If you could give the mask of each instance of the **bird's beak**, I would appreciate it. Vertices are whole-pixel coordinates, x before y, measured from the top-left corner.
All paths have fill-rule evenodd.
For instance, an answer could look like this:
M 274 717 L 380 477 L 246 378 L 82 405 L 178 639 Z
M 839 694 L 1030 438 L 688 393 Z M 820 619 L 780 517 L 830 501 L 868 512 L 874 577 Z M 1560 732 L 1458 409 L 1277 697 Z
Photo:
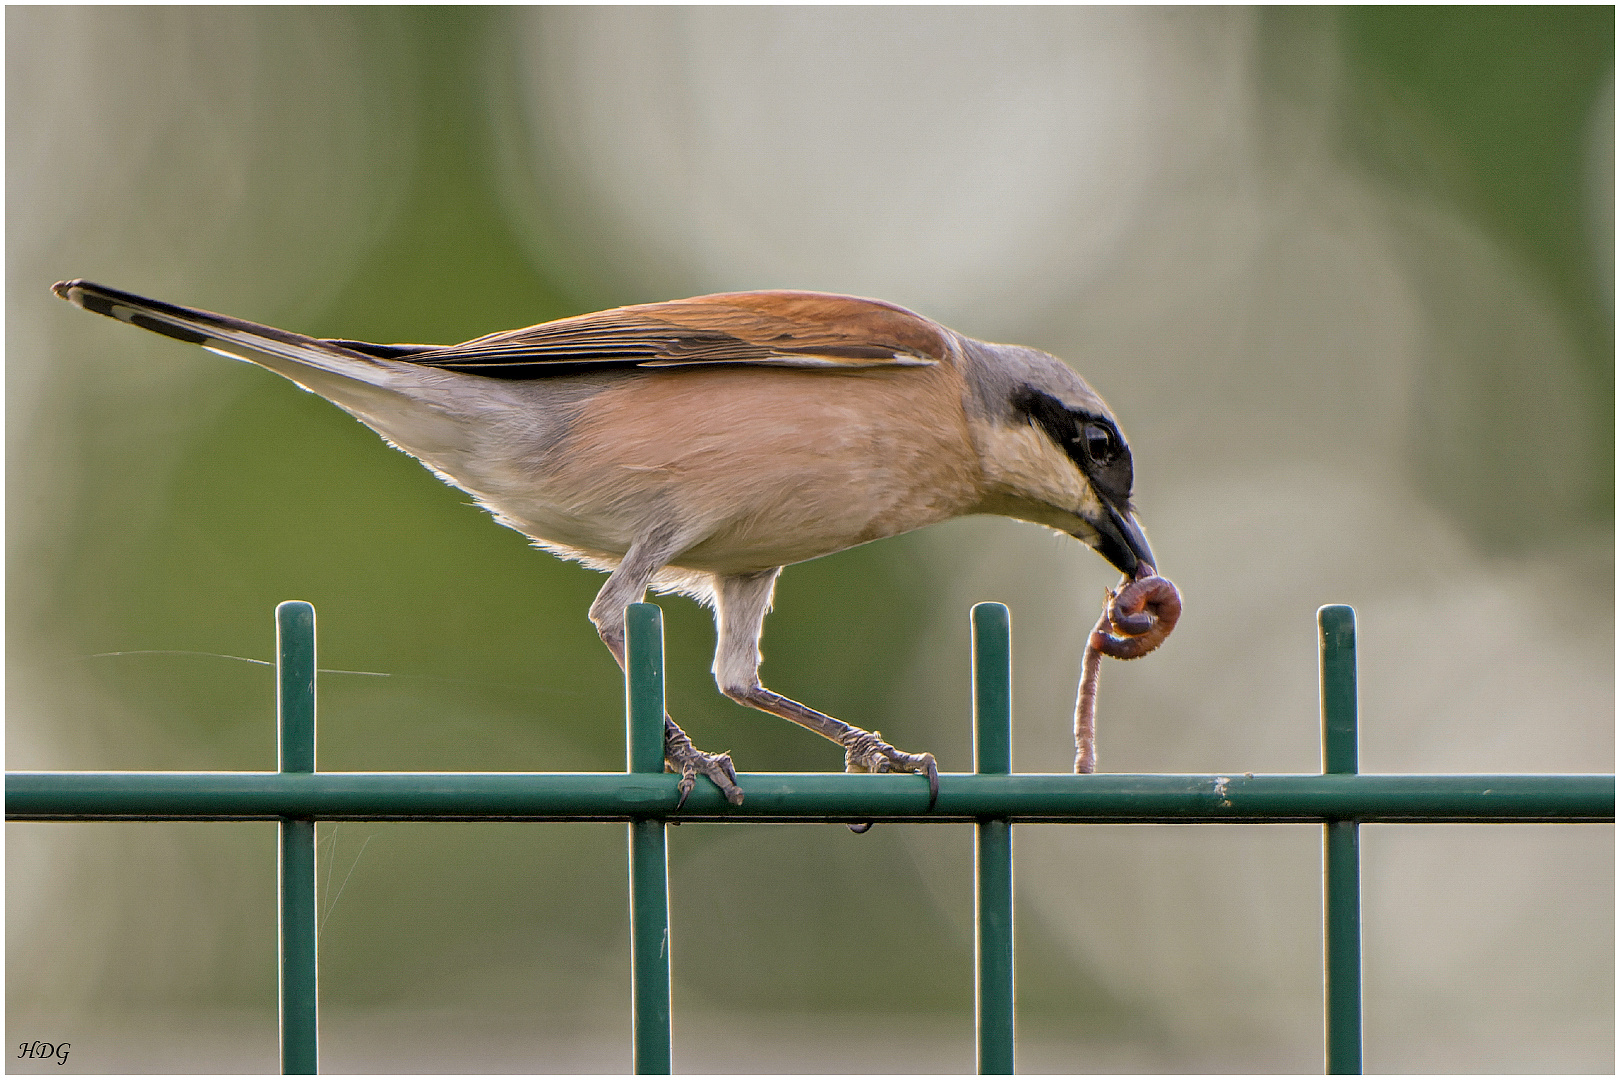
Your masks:
M 1093 524 L 1097 532 L 1096 550 L 1127 577 L 1135 577 L 1141 565 L 1156 567 L 1157 563 L 1145 535 L 1131 513 L 1121 511 L 1111 506 L 1105 506 L 1105 512 L 1101 519 Z

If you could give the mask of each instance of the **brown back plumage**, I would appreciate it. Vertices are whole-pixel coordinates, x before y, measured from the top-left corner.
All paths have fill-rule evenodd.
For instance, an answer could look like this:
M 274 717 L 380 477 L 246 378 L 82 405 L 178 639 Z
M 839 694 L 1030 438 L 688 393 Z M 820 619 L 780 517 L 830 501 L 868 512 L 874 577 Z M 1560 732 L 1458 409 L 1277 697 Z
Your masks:
M 887 302 L 833 294 L 787 291 L 766 291 L 721 294 L 611 309 L 489 335 L 449 347 L 379 347 L 403 360 L 462 372 L 511 379 L 541 378 L 573 369 L 620 366 L 663 367 L 686 365 L 737 364 L 834 368 L 932 365 L 950 357 L 950 335 L 941 325 Z

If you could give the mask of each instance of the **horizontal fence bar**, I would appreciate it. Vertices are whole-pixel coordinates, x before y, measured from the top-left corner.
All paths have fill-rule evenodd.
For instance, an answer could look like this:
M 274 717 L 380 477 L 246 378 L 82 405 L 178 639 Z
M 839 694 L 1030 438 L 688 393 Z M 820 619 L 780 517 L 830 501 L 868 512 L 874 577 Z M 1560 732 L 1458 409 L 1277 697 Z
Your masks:
M 1612 774 L 1426 775 L 1319 775 L 1014 774 L 1007 777 L 941 773 L 938 805 L 929 813 L 926 779 L 910 774 L 740 773 L 745 802 L 734 808 L 704 779 L 680 811 L 675 811 L 678 778 L 672 774 L 524 773 L 15 772 L 6 774 L 7 820 L 258 820 L 293 817 L 327 820 L 496 820 L 625 821 L 655 815 L 673 821 L 837 821 L 946 822 L 996 817 L 1018 822 L 1318 822 L 1330 820 L 1448 822 L 1613 822 L 1616 780 Z

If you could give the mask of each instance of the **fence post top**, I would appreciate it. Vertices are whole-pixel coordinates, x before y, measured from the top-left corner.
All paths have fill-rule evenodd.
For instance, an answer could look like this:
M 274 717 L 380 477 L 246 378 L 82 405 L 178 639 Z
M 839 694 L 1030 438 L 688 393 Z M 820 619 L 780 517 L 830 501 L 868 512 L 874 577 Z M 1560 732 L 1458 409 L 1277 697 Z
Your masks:
M 1330 625 L 1337 626 L 1345 623 L 1354 624 L 1355 618 L 1355 610 L 1353 606 L 1346 604 L 1328 604 L 1320 607 L 1317 612 L 1318 621 L 1324 628 Z
M 277 604 L 275 611 L 277 619 L 281 620 L 303 616 L 313 619 L 315 612 L 313 604 L 307 601 L 299 600 L 285 600 Z

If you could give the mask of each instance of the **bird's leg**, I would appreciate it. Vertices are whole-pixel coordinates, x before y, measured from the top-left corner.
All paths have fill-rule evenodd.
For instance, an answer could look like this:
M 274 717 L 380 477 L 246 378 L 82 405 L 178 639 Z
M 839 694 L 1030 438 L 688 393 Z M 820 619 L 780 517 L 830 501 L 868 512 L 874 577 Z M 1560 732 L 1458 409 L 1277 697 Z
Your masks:
M 625 607 L 642 599 L 652 576 L 669 556 L 658 550 L 662 545 L 637 542 L 629 551 L 598 594 L 590 609 L 590 618 L 621 670 L 626 670 L 625 636 Z M 680 774 L 678 810 L 693 790 L 698 774 L 706 776 L 720 789 L 730 804 L 740 806 L 743 796 L 732 761 L 727 753 L 712 754 L 697 749 L 687 735 L 666 712 L 665 717 L 665 768 Z
M 898 749 L 883 740 L 880 732 L 860 729 L 758 685 L 751 687 L 734 687 L 723 690 L 727 695 L 741 703 L 803 726 L 844 747 L 847 772 L 883 773 L 890 772 L 923 773 L 928 778 L 931 810 L 938 797 L 938 772 L 936 759 L 931 753 L 911 754 Z
M 705 775 L 720 789 L 730 804 L 739 806 L 744 799 L 731 758 L 728 753 L 711 754 L 697 749 L 686 734 L 666 712 L 665 719 L 665 749 L 666 769 L 681 773 L 681 779 L 678 786 L 680 795 L 675 808 L 680 809 L 693 789 L 697 774 Z
M 759 639 L 765 614 L 769 611 L 779 567 L 758 573 L 720 577 L 718 585 L 716 609 L 718 645 L 713 668 L 718 686 L 725 695 L 742 704 L 791 721 L 845 747 L 846 772 L 913 772 L 927 775 L 931 809 L 938 796 L 938 768 L 932 753 L 908 754 L 883 741 L 880 734 L 859 729 L 761 686 L 759 679 Z
M 728 753 L 711 754 L 697 749 L 688 736 L 666 712 L 665 717 L 665 760 L 667 770 L 680 773 L 678 809 L 682 806 L 695 786 L 696 777 L 700 774 L 706 776 L 717 786 L 732 805 L 741 805 L 743 797 L 732 761 Z M 600 627 L 602 638 L 622 670 L 625 666 L 622 608 L 616 635 Z

